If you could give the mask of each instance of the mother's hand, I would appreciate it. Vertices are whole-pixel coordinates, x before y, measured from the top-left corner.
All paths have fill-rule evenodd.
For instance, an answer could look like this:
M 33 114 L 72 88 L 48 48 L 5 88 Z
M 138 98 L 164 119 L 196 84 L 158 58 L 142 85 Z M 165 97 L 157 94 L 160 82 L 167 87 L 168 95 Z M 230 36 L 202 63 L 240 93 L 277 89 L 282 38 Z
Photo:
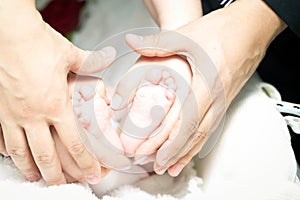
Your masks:
M 0 102 L 0 122 L 2 130 L 0 134 L 0 152 L 11 156 L 15 164 L 30 182 L 40 179 L 40 173 L 48 185 L 62 184 L 66 182 L 58 155 L 50 128 L 51 126 L 57 131 L 57 135 L 78 166 L 87 181 L 93 183 L 100 179 L 101 173 L 99 164 L 86 149 L 80 140 L 74 118 L 73 108 L 69 96 L 67 80 L 67 74 L 71 71 L 81 73 L 92 73 L 102 70 L 112 62 L 116 53 L 113 48 L 105 48 L 90 56 L 90 52 L 82 50 L 76 47 L 42 20 L 41 16 L 35 8 L 34 1 L 13 0 L 9 1 L 1 1 L 0 26 L 0 91 L 1 95 Z
M 218 126 L 227 109 L 231 102 L 249 78 L 254 72 L 264 55 L 267 48 L 270 43 L 286 26 L 278 17 L 264 2 L 259 0 L 253 1 L 249 1 L 239 0 L 226 8 L 216 11 L 190 23 L 176 30 L 176 33 L 172 32 L 163 32 L 159 34 L 143 37 L 132 35 L 127 35 L 127 42 L 134 50 L 144 56 L 156 56 L 163 57 L 175 54 L 183 54 L 190 60 L 190 64 L 194 65 L 193 78 L 190 90 L 190 95 L 182 102 L 181 115 L 171 116 L 172 110 L 166 118 L 166 124 L 159 137 L 154 137 L 145 142 L 136 152 L 152 152 L 158 149 L 155 167 L 156 173 L 163 173 L 168 169 L 169 174 L 173 176 L 177 176 L 183 168 L 201 149 L 209 136 Z M 209 61 L 203 52 L 201 54 L 201 48 L 203 48 L 212 62 Z M 183 37 L 189 38 L 193 43 L 190 42 Z

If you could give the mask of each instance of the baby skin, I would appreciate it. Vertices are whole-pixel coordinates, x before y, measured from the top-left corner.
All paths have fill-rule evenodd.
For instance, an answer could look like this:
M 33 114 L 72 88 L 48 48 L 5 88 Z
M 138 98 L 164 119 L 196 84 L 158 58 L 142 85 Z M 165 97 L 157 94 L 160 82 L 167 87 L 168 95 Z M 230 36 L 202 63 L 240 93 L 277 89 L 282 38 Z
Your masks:
M 191 80 L 191 70 L 189 64 L 182 58 L 178 56 L 173 56 L 166 58 L 142 58 L 129 70 L 128 75 L 124 75 L 125 82 L 129 83 L 133 79 L 138 77 L 130 77 L 136 75 L 133 70 L 139 70 L 138 74 L 141 76 L 139 80 L 134 82 L 135 91 L 127 91 L 132 93 L 126 108 L 120 111 L 115 111 L 111 109 L 111 103 L 108 92 L 105 91 L 103 83 L 98 78 L 76 78 L 76 85 L 73 90 L 72 99 L 75 114 L 83 126 L 89 134 L 99 134 L 99 129 L 113 147 L 123 151 L 128 157 L 132 157 L 143 142 L 152 136 L 159 137 L 159 131 L 167 114 L 178 99 L 179 94 L 183 99 L 188 93 L 189 87 Z

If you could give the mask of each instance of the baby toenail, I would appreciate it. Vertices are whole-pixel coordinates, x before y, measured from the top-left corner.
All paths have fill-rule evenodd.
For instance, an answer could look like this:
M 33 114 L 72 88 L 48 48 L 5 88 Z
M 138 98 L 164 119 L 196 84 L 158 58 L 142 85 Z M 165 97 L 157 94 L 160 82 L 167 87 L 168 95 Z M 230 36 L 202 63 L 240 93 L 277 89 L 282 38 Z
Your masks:
M 71 101 L 73 106 L 76 107 L 80 106 L 80 101 L 75 99 L 71 99 L 73 100 Z
M 27 179 L 28 180 L 32 182 L 35 181 L 39 180 L 40 176 L 39 174 L 32 174 L 26 177 Z
M 174 83 L 174 80 L 170 77 L 166 79 L 165 82 L 166 85 L 169 85 Z
M 90 121 L 90 117 L 88 116 L 83 116 L 82 118 L 83 122 L 87 123 L 88 122 Z
M 147 73 L 146 78 L 146 80 L 152 83 L 153 84 L 158 84 L 161 79 L 162 75 L 161 72 L 162 71 L 158 69 L 154 69 L 149 72 L 151 73 Z
M 166 96 L 168 100 L 170 100 L 174 99 L 175 95 L 172 91 L 168 90 L 166 92 Z
M 88 183 L 93 184 L 97 184 L 99 181 L 100 180 L 98 176 L 94 175 L 87 175 L 85 178 Z
M 165 79 L 169 77 L 170 76 L 169 72 L 165 71 L 162 72 L 162 77 Z
M 80 94 L 77 92 L 74 93 L 72 98 L 75 100 L 80 100 L 82 98 Z
M 82 98 L 86 101 L 90 100 L 91 98 L 95 96 L 95 88 L 88 86 L 84 85 L 86 86 L 82 86 L 80 90 L 80 92 L 82 96 Z
M 74 107 L 74 112 L 77 117 L 80 117 L 81 113 L 80 108 Z

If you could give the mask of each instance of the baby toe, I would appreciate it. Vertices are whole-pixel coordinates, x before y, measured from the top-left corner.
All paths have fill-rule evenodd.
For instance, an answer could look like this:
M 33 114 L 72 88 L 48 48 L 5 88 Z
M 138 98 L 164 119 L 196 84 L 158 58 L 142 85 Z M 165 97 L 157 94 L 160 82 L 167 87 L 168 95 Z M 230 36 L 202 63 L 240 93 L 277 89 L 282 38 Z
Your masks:
M 157 85 L 160 81 L 162 76 L 162 71 L 159 69 L 153 69 L 148 72 L 150 73 L 147 73 L 145 79 L 146 77 L 146 80 L 153 84 Z

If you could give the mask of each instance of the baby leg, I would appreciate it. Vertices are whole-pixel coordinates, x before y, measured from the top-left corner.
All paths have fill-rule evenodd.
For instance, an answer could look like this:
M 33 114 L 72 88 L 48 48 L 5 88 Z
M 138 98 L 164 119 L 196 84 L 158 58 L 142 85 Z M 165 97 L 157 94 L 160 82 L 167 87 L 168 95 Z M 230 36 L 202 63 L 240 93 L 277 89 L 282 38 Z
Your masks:
M 121 124 L 121 133 L 120 138 L 124 149 L 127 154 L 132 155 L 141 144 L 150 137 L 159 137 L 159 132 L 165 118 L 171 108 L 175 102 L 177 96 L 179 95 L 183 96 L 187 94 L 191 80 L 190 66 L 188 64 L 185 60 L 178 56 L 175 56 L 167 58 L 142 58 L 133 68 L 133 69 L 141 67 L 146 64 L 154 64 L 152 69 L 147 68 L 144 79 L 139 86 L 131 103 L 129 111 L 126 117 Z M 165 67 L 157 67 L 158 65 Z

